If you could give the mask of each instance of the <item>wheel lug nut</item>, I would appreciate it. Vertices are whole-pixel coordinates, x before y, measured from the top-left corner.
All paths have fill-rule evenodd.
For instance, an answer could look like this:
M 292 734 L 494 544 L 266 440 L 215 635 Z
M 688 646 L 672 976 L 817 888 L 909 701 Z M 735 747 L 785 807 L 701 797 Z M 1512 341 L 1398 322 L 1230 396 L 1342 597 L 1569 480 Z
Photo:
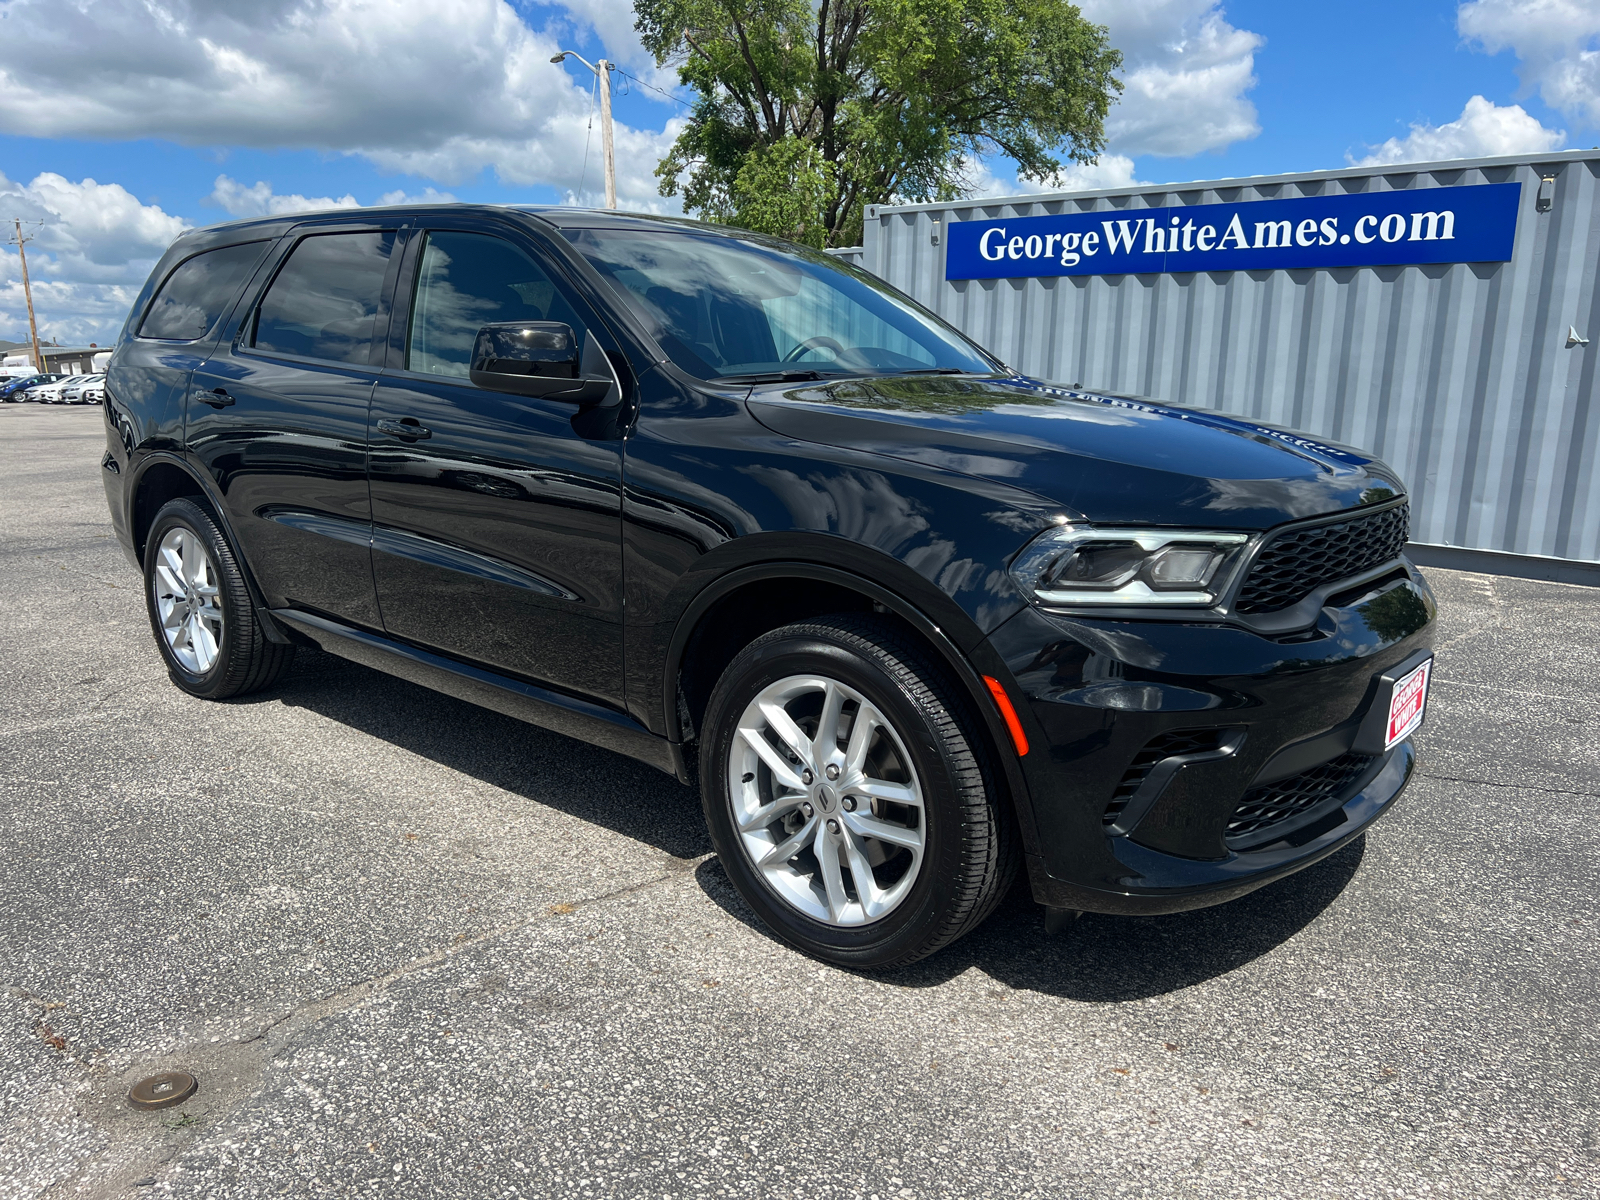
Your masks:
M 852 796 L 846 796 L 842 802 L 842 806 L 845 811 L 855 811 L 857 804 L 856 799 Z
M 827 828 L 829 833 L 837 834 L 840 828 L 837 820 L 830 818 L 827 822 Z
M 829 764 L 825 769 L 825 773 L 828 780 L 835 781 L 840 777 L 840 770 L 837 764 Z
M 815 776 L 811 769 L 807 768 L 802 771 L 802 781 L 809 786 L 814 782 Z
M 805 818 L 810 819 L 814 814 L 814 808 L 809 802 L 803 804 L 801 807 Z

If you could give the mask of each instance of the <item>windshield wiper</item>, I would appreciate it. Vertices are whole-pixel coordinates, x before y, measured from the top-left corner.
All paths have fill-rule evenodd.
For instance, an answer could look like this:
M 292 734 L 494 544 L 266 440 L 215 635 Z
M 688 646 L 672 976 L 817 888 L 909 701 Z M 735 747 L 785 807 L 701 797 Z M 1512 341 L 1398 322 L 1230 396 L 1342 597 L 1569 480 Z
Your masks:
M 712 382 L 743 383 L 800 382 L 821 380 L 826 377 L 815 370 L 798 370 L 790 371 L 715 376 Z
M 908 375 L 921 374 L 971 374 L 975 373 L 965 368 L 947 367 L 924 368 L 912 369 L 894 372 L 896 374 Z

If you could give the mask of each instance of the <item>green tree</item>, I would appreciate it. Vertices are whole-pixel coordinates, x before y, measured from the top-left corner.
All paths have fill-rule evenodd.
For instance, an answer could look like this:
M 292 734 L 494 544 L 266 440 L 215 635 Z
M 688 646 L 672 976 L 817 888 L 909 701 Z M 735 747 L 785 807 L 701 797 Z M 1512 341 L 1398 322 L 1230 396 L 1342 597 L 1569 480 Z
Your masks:
M 1109 45 L 1105 28 L 1088 22 L 1068 0 L 638 0 L 636 28 L 660 65 L 677 65 L 681 81 L 699 93 L 687 124 L 657 169 L 662 195 L 681 194 L 688 212 L 822 247 L 859 243 L 865 204 L 949 200 L 971 193 L 974 164 L 997 151 L 1015 160 L 1021 177 L 1047 181 L 1067 161 L 1092 162 L 1104 146 L 1104 119 L 1122 84 L 1115 76 L 1122 56 Z

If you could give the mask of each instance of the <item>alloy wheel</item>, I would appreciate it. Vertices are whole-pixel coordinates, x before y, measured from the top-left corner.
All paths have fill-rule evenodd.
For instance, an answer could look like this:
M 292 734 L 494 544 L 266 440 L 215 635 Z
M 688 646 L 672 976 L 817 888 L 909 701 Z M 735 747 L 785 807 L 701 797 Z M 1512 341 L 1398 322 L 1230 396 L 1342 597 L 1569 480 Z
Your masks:
M 927 819 L 923 792 L 902 737 L 882 711 L 857 689 L 823 675 L 789 675 L 765 687 L 745 708 L 728 754 L 729 801 L 741 849 L 769 888 L 789 906 L 814 920 L 835 926 L 858 926 L 883 918 L 905 900 L 922 869 Z
M 202 676 L 216 663 L 222 642 L 224 617 L 220 602 L 217 570 L 198 533 L 182 525 L 169 528 L 157 546 L 155 567 L 151 584 L 162 634 L 171 653 L 186 670 Z

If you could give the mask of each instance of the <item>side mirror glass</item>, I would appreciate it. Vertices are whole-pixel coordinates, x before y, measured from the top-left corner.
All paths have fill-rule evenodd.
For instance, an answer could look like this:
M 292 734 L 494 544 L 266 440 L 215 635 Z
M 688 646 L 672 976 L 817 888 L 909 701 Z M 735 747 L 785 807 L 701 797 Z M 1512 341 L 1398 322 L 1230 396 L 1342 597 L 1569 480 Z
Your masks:
M 580 403 L 595 403 L 609 398 L 614 391 L 621 399 L 610 365 L 591 332 L 587 334 L 581 348 L 571 326 L 561 322 L 523 321 L 490 324 L 479 328 L 468 371 L 472 384 L 493 391 Z

